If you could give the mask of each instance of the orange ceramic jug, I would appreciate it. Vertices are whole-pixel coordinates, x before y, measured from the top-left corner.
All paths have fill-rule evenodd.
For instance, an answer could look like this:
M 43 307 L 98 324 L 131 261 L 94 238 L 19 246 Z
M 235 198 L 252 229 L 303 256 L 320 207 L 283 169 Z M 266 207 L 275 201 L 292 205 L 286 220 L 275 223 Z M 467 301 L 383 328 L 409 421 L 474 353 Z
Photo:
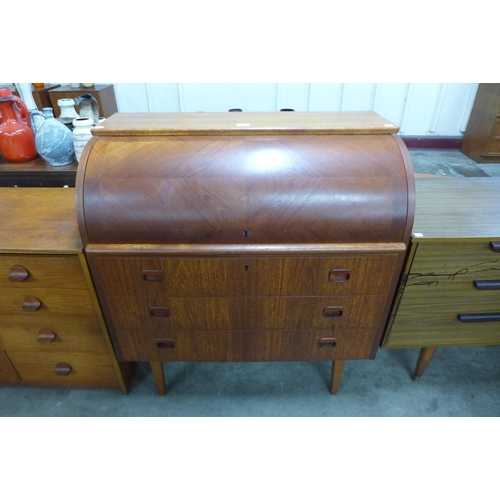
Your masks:
M 38 155 L 35 145 L 35 136 L 30 124 L 29 113 L 24 102 L 19 97 L 12 95 L 11 91 L 7 88 L 0 88 L 0 152 L 5 159 L 14 162 L 23 162 L 35 159 Z

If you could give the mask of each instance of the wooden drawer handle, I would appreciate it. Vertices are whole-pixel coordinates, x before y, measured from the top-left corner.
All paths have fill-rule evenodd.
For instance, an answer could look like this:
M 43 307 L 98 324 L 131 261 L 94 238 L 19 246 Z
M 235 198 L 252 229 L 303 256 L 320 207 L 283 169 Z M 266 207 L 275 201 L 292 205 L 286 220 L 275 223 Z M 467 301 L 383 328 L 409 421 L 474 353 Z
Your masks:
M 170 315 L 170 309 L 166 307 L 150 307 L 150 315 L 153 317 L 169 317 Z
M 477 289 L 482 290 L 500 290 L 500 280 L 475 280 L 474 283 Z
M 175 340 L 171 339 L 158 339 L 156 342 L 157 347 L 161 349 L 171 349 L 175 348 Z
M 328 278 L 330 282 L 336 282 L 338 283 L 343 282 L 347 282 L 350 278 L 350 270 L 348 269 L 332 269 L 329 273 L 329 278 Z
M 489 243 L 491 248 L 494 252 L 500 252 L 500 241 L 493 241 Z
M 319 338 L 318 344 L 319 348 L 331 348 L 335 347 L 337 343 L 337 339 L 335 338 L 321 338 L 320 340 Z
M 49 329 L 45 328 L 40 330 L 38 336 L 37 341 L 41 343 L 51 343 L 56 339 L 57 335 L 56 333 Z
M 144 281 L 149 282 L 159 282 L 163 281 L 164 277 L 163 276 L 163 272 L 160 270 L 143 270 L 142 273 L 142 277 Z
M 343 308 L 340 306 L 328 306 L 323 309 L 323 316 L 327 318 L 338 318 L 342 316 L 343 312 Z
M 34 312 L 40 309 L 40 308 L 42 304 L 40 300 L 36 297 L 30 295 L 25 298 L 23 304 L 22 309 L 25 311 L 30 312 Z
M 459 321 L 466 323 L 494 322 L 500 322 L 500 313 L 479 313 L 477 314 L 458 314 Z
M 29 276 L 29 272 L 25 267 L 18 265 L 14 265 L 10 270 L 9 277 L 9 281 L 14 282 L 22 282 L 26 280 Z
M 71 366 L 69 364 L 60 362 L 56 366 L 55 371 L 55 375 L 61 376 L 65 376 L 69 375 L 72 370 Z

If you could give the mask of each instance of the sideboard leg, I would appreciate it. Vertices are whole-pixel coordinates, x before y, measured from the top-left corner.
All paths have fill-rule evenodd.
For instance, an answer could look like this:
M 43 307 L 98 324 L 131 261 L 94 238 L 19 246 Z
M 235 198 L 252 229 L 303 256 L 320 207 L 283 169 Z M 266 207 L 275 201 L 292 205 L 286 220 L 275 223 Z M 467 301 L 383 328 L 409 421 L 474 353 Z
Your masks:
M 154 361 L 150 363 L 151 367 L 155 381 L 157 387 L 158 395 L 162 396 L 166 394 L 166 388 L 163 367 L 163 363 Z
M 331 378 L 330 391 L 333 395 L 337 394 L 339 387 L 342 375 L 342 373 L 345 361 L 343 360 L 336 360 L 332 362 L 332 367 Z
M 438 347 L 422 347 L 420 352 L 414 373 L 412 378 L 416 382 L 424 372 L 433 356 L 437 348 Z

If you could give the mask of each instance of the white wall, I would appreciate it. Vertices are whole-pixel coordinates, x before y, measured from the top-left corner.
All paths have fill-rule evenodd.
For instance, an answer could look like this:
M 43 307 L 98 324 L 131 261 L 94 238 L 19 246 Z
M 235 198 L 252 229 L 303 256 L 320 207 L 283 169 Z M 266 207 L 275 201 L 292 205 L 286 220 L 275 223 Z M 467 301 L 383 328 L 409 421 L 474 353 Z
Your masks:
M 379 83 L 261 83 L 246 84 L 242 83 L 221 84 L 215 83 L 114 83 L 118 109 L 122 112 L 170 112 L 227 111 L 232 108 L 240 108 L 244 111 L 277 111 L 283 108 L 292 108 L 298 111 L 308 111 L 373 110 L 399 126 L 401 135 L 412 136 L 444 136 L 459 137 L 464 133 L 478 87 L 478 83 Z

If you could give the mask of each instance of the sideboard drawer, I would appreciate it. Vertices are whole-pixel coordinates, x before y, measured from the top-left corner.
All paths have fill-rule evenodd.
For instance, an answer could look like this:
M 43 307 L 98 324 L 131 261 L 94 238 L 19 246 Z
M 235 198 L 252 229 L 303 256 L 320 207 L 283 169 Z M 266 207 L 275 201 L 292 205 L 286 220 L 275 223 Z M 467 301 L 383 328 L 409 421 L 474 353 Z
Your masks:
M 2 317 L 2 326 L 0 330 L 0 344 L 6 349 L 52 351 L 70 350 L 88 352 L 106 352 L 107 345 L 103 336 L 100 323 L 97 317 L 68 315 L 56 315 L 42 319 L 35 314 L 26 316 L 6 315 Z
M 20 289 L 16 289 L 0 288 L 0 314 L 11 315 L 35 315 L 40 318 L 54 314 L 71 314 L 96 317 L 95 307 L 88 289 L 75 289 L 70 292 L 64 289 L 32 288 L 28 290 Z
M 376 330 L 341 330 L 332 335 L 331 331 L 311 330 L 274 330 L 270 331 L 258 330 L 226 330 L 172 331 L 165 334 L 151 330 L 117 330 L 116 334 L 120 344 L 124 360 L 161 361 L 290 361 L 312 360 L 359 359 L 367 358 L 376 335 Z
M 380 320 L 380 312 L 385 308 L 386 296 L 368 296 L 342 297 L 251 297 L 235 298 L 231 297 L 187 298 L 170 297 L 162 298 L 122 297 L 108 297 L 107 299 L 115 329 L 142 328 L 164 330 L 233 330 L 303 329 L 313 328 L 326 329 L 343 329 L 377 328 Z
M 19 380 L 11 366 L 10 362 L 3 351 L 0 350 L 0 383 L 14 383 L 19 381 Z
M 13 254 L 0 255 L 0 287 L 25 288 L 77 288 L 84 289 L 88 287 L 78 256 L 74 255 L 58 256 L 53 256 Z
M 94 260 L 99 279 L 95 286 L 107 295 L 161 296 L 298 296 L 339 295 L 380 295 L 388 292 L 397 263 L 398 256 L 394 254 L 353 257 L 311 258 L 252 258 L 133 258 L 99 257 Z
M 449 243 L 419 244 L 408 278 L 408 282 L 420 280 L 424 281 L 447 280 L 451 282 L 458 281 L 470 281 L 480 279 L 500 279 L 500 253 L 493 251 L 492 247 L 490 242 L 474 242 L 472 243 Z
M 108 387 L 118 386 L 116 374 L 108 353 L 96 354 L 66 352 L 56 353 L 25 351 L 9 351 L 8 355 L 22 382 L 29 384 L 48 385 L 75 386 Z

